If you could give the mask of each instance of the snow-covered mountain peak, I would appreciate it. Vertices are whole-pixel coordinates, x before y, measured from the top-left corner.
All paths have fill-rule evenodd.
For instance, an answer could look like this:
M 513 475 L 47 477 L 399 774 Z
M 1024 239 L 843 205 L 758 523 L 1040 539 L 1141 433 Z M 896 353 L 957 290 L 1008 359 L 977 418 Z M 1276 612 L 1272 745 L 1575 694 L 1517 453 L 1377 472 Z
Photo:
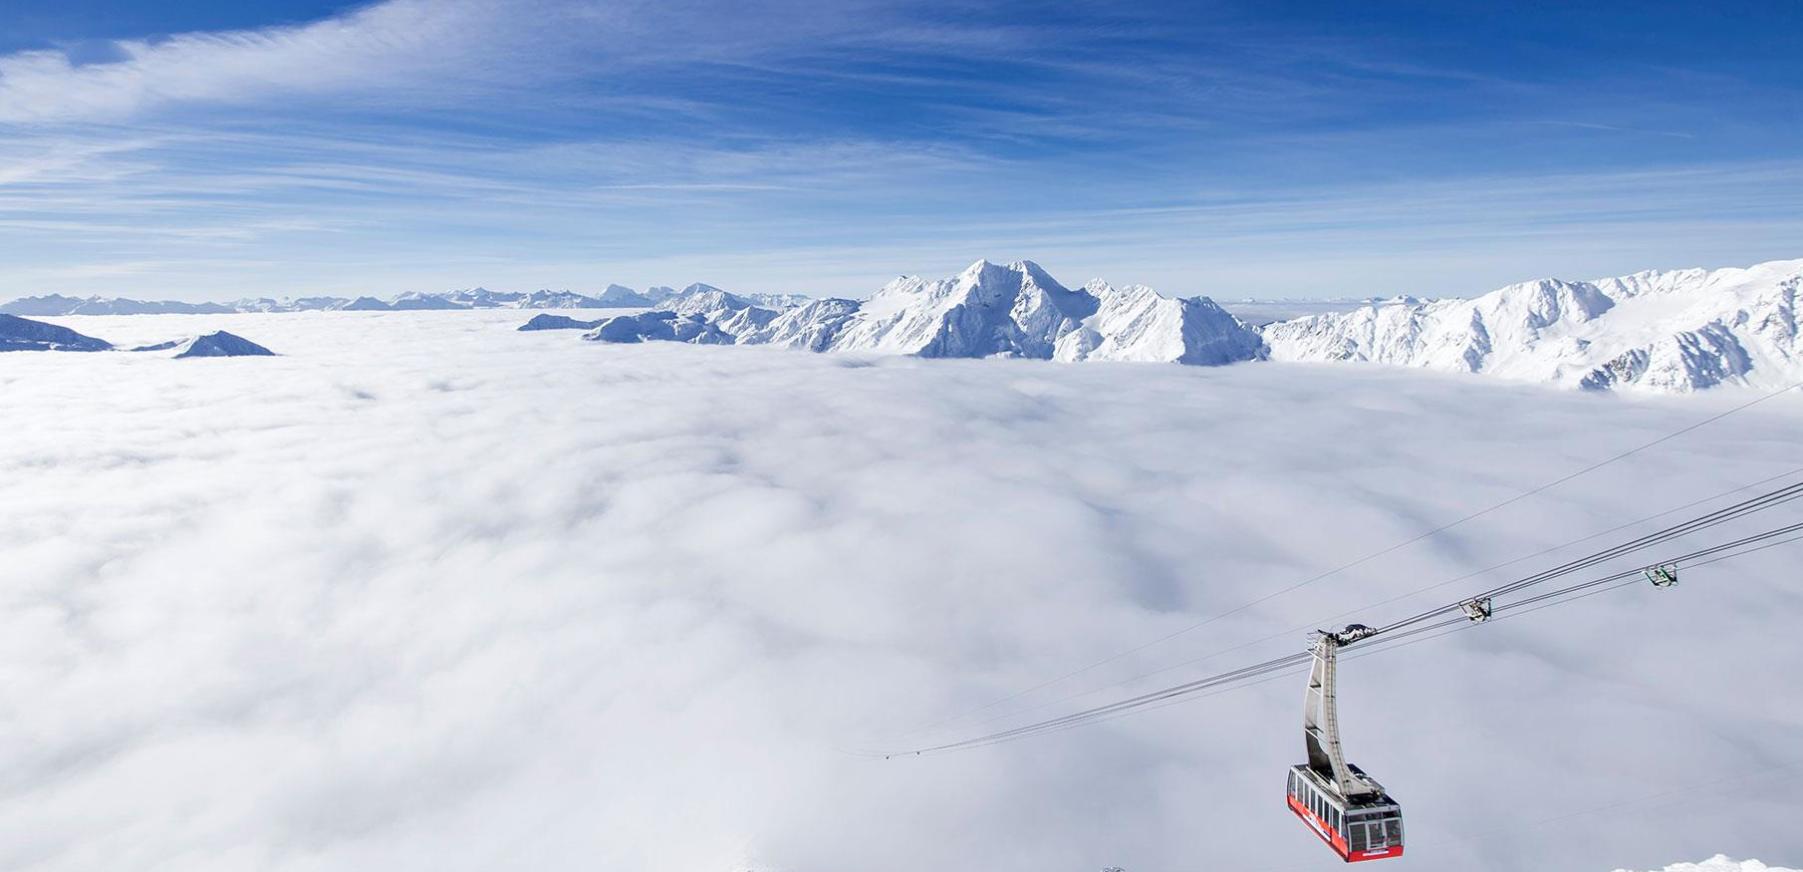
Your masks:
M 1069 293 L 1069 289 L 1060 283 L 1035 262 L 1023 260 L 1000 264 L 985 260 L 977 260 L 958 275 L 955 281 L 960 285 L 977 286 L 1001 290 L 1018 290 L 1031 287 L 1060 292 Z
M 665 301 L 662 307 L 681 314 L 704 314 L 722 311 L 735 311 L 752 307 L 752 302 L 732 293 L 708 285 L 692 285 L 670 300 Z
M 993 271 L 1003 270 L 1003 266 L 994 263 L 984 258 L 974 262 L 960 272 L 957 278 L 961 280 L 975 281 L 984 274 Z
M 1557 279 L 1542 279 L 1507 286 L 1479 299 L 1478 310 L 1492 324 L 1508 329 L 1539 330 L 1558 324 L 1579 324 L 1599 316 L 1614 306 L 1614 300 L 1605 294 L 1594 284 L 1587 282 L 1569 282 Z
M 1133 284 L 1117 288 L 1100 281 L 1091 281 L 1084 290 L 1097 301 L 1093 313 L 1082 320 L 1080 327 L 1060 339 L 1053 357 L 1059 360 L 1107 360 L 1215 365 L 1263 358 L 1267 354 L 1262 340 L 1255 331 L 1205 297 L 1178 299 L 1164 297 L 1148 286 Z

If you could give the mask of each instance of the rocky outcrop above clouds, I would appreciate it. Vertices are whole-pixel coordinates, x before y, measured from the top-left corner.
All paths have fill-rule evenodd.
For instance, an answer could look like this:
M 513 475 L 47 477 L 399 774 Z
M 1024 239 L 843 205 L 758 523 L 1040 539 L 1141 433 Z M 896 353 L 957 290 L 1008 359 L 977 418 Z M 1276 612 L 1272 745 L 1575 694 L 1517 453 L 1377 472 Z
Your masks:
M 273 356 L 274 352 L 265 347 L 237 335 L 222 330 L 207 334 L 132 348 L 134 352 L 174 351 L 173 358 L 257 356 Z
M 84 335 L 69 328 L 7 314 L 0 314 L 0 352 L 13 351 L 102 351 L 112 349 L 111 343 Z

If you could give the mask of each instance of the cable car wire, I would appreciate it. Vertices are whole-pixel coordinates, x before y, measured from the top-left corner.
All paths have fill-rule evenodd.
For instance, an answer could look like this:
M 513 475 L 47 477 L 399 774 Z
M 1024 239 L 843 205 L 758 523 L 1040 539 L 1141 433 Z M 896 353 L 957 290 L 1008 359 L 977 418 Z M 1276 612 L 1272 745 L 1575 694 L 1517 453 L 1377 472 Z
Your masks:
M 1134 698 L 1165 696 L 1129 707 L 1115 704 L 958 743 L 915 750 L 865 756 L 895 756 L 977 748 L 1098 723 L 1144 710 L 1153 710 L 1304 674 L 1310 655 L 1304 652 L 1256 665 Z M 1642 583 L 1642 569 L 1634 568 L 1525 600 L 1500 606 L 1491 622 L 1521 617 L 1534 612 Z M 1797 541 L 1803 541 L 1803 523 L 1797 523 L 1680 556 L 1688 567 L 1697 568 Z M 1461 616 L 1422 627 L 1375 637 L 1341 659 L 1357 659 L 1389 652 L 1481 626 Z M 1165 693 L 1181 687 L 1205 684 L 1209 685 L 1180 693 Z M 1764 543 L 1733 553 L 1722 553 L 1751 543 Z M 1105 708 L 1112 709 L 1092 716 L 1078 717 Z M 1232 680 L 1217 680 L 1232 675 Z M 1379 634 L 1391 632 L 1384 627 Z M 1788 533 L 1787 538 L 1773 538 Z
M 1299 652 L 1178 684 L 1046 720 L 967 739 L 887 754 L 926 754 L 984 746 L 1078 726 L 1210 690 L 1236 689 L 1285 670 L 1293 670 L 1310 661 L 1310 652 Z M 1630 544 L 1637 549 L 1668 540 L 1803 497 L 1803 484 L 1789 486 L 1557 567 L 1493 589 L 1492 597 L 1516 592 L 1595 566 L 1597 555 L 1620 556 Z M 1434 623 L 1422 624 L 1433 616 L 1458 610 L 1463 600 L 1376 628 L 1352 656 L 1367 656 L 1424 640 L 1419 637 L 1438 631 L 1456 631 L 1479 626 L 1461 615 Z M 1802 521 L 1656 561 L 1654 565 L 1703 566 L 1803 538 Z M 1645 567 L 1636 567 L 1494 607 L 1498 616 L 1517 615 L 1573 601 L 1635 582 Z
M 1367 610 L 1391 604 L 1510 566 L 1560 551 L 1572 546 L 1624 530 L 1775 481 L 1803 474 L 1802 466 L 1578 538 L 1378 601 L 1245 642 L 1216 650 L 1204 655 L 1072 694 L 1004 712 L 974 722 L 972 726 L 983 726 L 1093 695 L 1114 688 L 1133 684 L 1143 680 L 1267 642 L 1303 633 L 1314 627 L 1324 626 Z M 915 728 L 896 735 L 902 737 L 913 736 L 935 731 L 969 719 L 974 712 L 941 720 L 930 726 Z
M 1458 603 L 1429 610 L 1397 622 L 1393 626 L 1402 626 L 1437 615 L 1457 610 L 1462 603 L 1471 600 L 1501 596 L 1608 561 L 1635 551 L 1720 525 L 1754 513 L 1803 498 L 1803 483 L 1790 485 L 1661 530 L 1510 583 L 1481 592 Z
M 1076 727 L 1112 718 L 1155 703 L 1189 701 L 1183 698 L 1203 690 L 1229 691 L 1261 682 L 1245 680 L 1270 675 L 1272 680 L 1301 673 L 1310 656 L 1306 651 L 1225 673 L 1193 681 L 1061 717 L 971 739 L 902 753 L 928 753 L 978 747 Z M 1497 607 L 1498 619 L 1518 616 L 1638 583 L 1643 569 L 1635 568 L 1561 589 L 1526 600 Z M 1694 568 L 1803 538 L 1803 523 L 1797 523 L 1662 561 L 1667 562 L 1683 561 Z M 1461 616 L 1396 633 L 1394 625 L 1378 628 L 1378 634 L 1345 659 L 1370 656 L 1480 626 Z M 1775 538 L 1787 534 L 1797 535 L 1738 553 L 1722 555 L 1723 551 Z M 1589 591 L 1554 602 L 1543 601 L 1582 591 Z M 1713 559 L 1694 559 L 1717 554 Z M 1536 607 L 1516 612 L 1529 604 Z
M 1546 482 L 1407 539 L 1339 565 L 1131 648 L 1123 650 L 1078 668 L 999 698 L 964 713 L 924 725 L 913 732 L 923 732 L 988 710 L 1034 692 L 1060 683 L 1131 655 L 1188 634 L 1220 620 L 1408 547 L 1566 483 L 1634 455 L 1682 436 L 1783 394 L 1803 387 L 1802 381 L 1772 391 L 1554 479 Z

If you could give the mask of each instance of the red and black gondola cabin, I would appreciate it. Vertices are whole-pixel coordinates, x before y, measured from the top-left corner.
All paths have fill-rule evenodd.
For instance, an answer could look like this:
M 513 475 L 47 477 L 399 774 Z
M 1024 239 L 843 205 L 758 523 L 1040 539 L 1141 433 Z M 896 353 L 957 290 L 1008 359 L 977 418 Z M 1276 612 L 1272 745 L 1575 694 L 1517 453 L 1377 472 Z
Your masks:
M 1289 773 L 1287 802 L 1290 809 L 1346 862 L 1353 862 L 1398 857 L 1404 854 L 1401 807 L 1373 781 L 1354 765 L 1348 767 L 1362 783 L 1377 788 L 1373 793 L 1348 801 L 1340 798 L 1331 781 L 1322 777 L 1306 765 L 1296 765 Z

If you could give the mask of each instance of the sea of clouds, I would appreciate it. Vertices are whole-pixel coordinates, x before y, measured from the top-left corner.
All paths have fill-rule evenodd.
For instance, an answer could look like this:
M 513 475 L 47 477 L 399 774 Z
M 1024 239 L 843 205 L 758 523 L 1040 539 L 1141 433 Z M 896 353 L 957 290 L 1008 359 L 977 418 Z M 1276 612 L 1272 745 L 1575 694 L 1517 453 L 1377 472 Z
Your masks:
M 1803 466 L 1803 398 L 1778 398 L 1423 543 L 1000 706 L 973 710 L 1696 421 L 1746 398 L 1630 399 L 1384 369 L 1272 364 L 1223 368 L 824 356 L 769 349 L 584 343 L 570 333 L 516 333 L 518 312 L 55 318 L 121 345 L 227 328 L 284 356 L 190 361 L 129 354 L 11 354 L 0 359 L 0 840 L 0 869 L 756 870 L 760 872 L 1324 869 L 1339 863 L 1283 809 L 1283 770 L 1300 756 L 1301 679 L 1288 679 L 1045 738 L 948 755 L 882 759 L 866 753 L 958 738 L 1094 702 L 1300 649 L 1291 634 L 1123 688 L 1109 685 Z M 1637 587 L 1345 665 L 1342 711 L 1350 754 L 1405 804 L 1412 868 L 1475 870 L 1652 868 L 1721 851 L 1775 862 L 1803 856 L 1795 738 L 1803 728 L 1803 680 L 1796 672 L 1799 543 L 1688 573 L 1673 591 Z M 1555 556 L 1368 613 L 1369 622 L 1400 616 L 1556 562 Z M 1719 534 L 1722 538 L 1799 519 L 1794 504 Z

